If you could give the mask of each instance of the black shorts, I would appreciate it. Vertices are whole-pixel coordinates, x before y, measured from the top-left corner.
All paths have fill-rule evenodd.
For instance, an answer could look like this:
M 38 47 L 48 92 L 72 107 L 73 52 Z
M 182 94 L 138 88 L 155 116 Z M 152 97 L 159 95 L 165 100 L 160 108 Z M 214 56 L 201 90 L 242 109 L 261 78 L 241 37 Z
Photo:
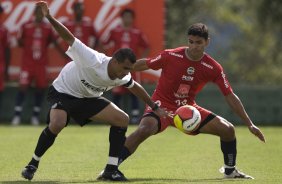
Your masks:
M 90 122 L 90 118 L 97 114 L 98 113 L 111 103 L 110 101 L 103 97 L 83 98 L 79 98 L 66 94 L 58 92 L 53 86 L 50 86 L 48 92 L 47 96 L 47 100 L 50 104 L 51 106 L 48 115 L 47 119 L 47 123 L 49 123 L 50 119 L 50 110 L 53 109 L 59 109 L 63 110 L 67 112 L 67 122 L 68 124 L 70 118 L 74 119 L 81 126 L 82 126 Z

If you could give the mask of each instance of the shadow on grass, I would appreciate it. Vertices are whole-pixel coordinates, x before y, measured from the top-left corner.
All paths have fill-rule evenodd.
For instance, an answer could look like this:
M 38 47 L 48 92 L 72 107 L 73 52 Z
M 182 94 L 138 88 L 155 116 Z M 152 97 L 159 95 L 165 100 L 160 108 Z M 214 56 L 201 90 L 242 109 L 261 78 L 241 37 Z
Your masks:
M 131 183 L 138 182 L 145 182 L 152 183 L 156 182 L 157 183 L 161 182 L 168 183 L 199 183 L 216 182 L 238 182 L 238 180 L 230 179 L 217 178 L 195 179 L 179 179 L 157 178 L 134 178 L 132 179 L 131 179 L 127 182 L 133 182 Z
M 1 181 L 0 183 L 3 184 L 22 184 L 26 183 L 39 184 L 59 184 L 62 182 L 56 181 L 33 181 L 23 180 L 21 181 Z
M 177 179 L 159 178 L 131 178 L 133 179 L 128 179 L 130 180 L 124 183 L 136 183 L 142 182 L 151 183 L 161 183 L 159 182 L 166 183 L 198 183 L 217 182 L 225 182 L 223 183 L 232 182 L 238 182 L 238 180 L 236 179 L 225 179 L 221 178 L 199 179 Z M 37 184 L 61 184 L 74 183 L 72 184 L 79 183 L 97 183 L 108 182 L 106 181 L 91 180 L 85 181 L 41 181 L 27 181 L 24 180 L 20 181 L 1 181 L 0 183 L 3 184 L 22 184 L 26 183 Z

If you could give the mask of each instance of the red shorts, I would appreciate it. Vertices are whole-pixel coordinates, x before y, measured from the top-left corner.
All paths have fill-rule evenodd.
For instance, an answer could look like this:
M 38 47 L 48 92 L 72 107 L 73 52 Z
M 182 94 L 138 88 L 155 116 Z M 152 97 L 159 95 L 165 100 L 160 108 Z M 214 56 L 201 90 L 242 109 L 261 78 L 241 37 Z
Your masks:
M 203 125 L 209 122 L 212 118 L 216 116 L 210 111 L 195 104 L 192 105 L 200 112 L 201 116 L 201 121 L 198 129 L 191 133 L 188 134 L 191 135 L 196 135 L 200 133 L 199 130 Z M 165 130 L 168 126 L 172 126 L 175 127 L 172 116 L 169 116 L 165 118 L 160 118 L 159 126 L 159 130 L 158 133 L 159 133 Z M 145 111 L 143 117 L 148 115 L 149 114 L 153 112 L 151 108 L 148 106 L 146 106 Z M 170 113 L 168 114 L 173 114 L 175 113 L 175 109 L 173 109 L 173 110 L 169 108 L 164 105 L 161 105 L 162 108 L 167 110 Z
M 22 67 L 20 74 L 20 78 L 19 81 L 20 85 L 24 86 L 28 85 L 29 86 L 34 80 L 35 84 L 35 87 L 38 88 L 44 88 L 48 87 L 48 83 L 47 74 L 45 66 L 37 65 L 37 66 L 35 65 L 31 67 Z

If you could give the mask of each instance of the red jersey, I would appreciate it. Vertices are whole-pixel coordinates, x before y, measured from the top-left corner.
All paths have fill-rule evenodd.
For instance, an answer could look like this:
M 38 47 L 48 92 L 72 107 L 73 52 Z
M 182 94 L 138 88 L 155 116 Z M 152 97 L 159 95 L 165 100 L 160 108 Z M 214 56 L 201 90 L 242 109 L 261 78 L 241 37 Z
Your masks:
M 22 25 L 21 30 L 19 33 L 19 38 L 22 39 L 23 45 L 23 49 L 22 66 L 28 66 L 32 67 L 33 65 L 38 64 L 44 66 L 46 66 L 48 62 L 48 47 L 51 42 L 57 38 L 55 36 L 50 25 L 44 22 L 38 23 L 33 22 L 35 21 L 30 21 Z
M 121 26 L 117 26 L 116 28 L 111 30 L 110 35 L 108 39 L 105 43 L 106 44 L 108 44 L 112 42 L 114 44 L 114 48 L 113 51 L 115 51 L 121 48 L 130 48 L 136 53 L 138 53 L 138 49 L 141 48 L 145 49 L 149 47 L 148 41 L 147 40 L 145 36 L 139 29 L 133 28 L 129 28 L 125 29 L 125 28 Z
M 63 24 L 74 34 L 74 36 L 77 38 L 82 42 L 87 45 L 93 48 L 96 44 L 98 40 L 98 36 L 92 24 L 91 25 L 91 21 L 83 20 L 81 22 L 69 21 Z
M 220 89 L 223 95 L 227 95 L 231 93 L 232 89 L 220 64 L 217 62 L 207 54 L 205 53 L 201 60 L 197 61 L 192 61 L 188 59 L 185 53 L 185 47 L 177 48 L 176 49 L 166 50 L 156 57 L 148 59 L 147 62 L 148 67 L 154 70 L 162 69 L 158 84 L 151 98 L 155 101 L 160 101 L 163 105 L 167 107 L 171 110 L 176 110 L 180 106 L 187 104 L 194 105 L 195 103 L 195 97 L 208 82 L 212 82 L 216 84 Z
M 8 46 L 8 30 L 2 25 L 0 25 L 0 71 L 3 72 L 2 70 L 4 70 L 5 66 L 5 48 L 9 47 Z

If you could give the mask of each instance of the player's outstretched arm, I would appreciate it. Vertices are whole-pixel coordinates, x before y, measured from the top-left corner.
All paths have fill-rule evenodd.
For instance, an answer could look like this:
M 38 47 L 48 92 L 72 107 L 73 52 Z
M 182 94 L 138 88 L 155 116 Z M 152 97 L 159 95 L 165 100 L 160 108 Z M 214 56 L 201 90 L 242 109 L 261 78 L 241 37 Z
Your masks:
M 152 101 L 149 95 L 146 91 L 139 83 L 135 82 L 133 87 L 132 88 L 128 88 L 130 92 L 131 92 L 136 96 L 143 101 L 154 110 L 155 113 L 160 117 L 164 117 L 168 116 L 167 112 L 161 108 L 156 104 Z
M 243 105 L 240 99 L 233 93 L 230 94 L 226 96 L 225 97 L 225 98 L 228 104 L 232 109 L 244 122 L 248 127 L 251 133 L 252 133 L 256 136 L 262 141 L 265 142 L 265 138 L 263 134 L 259 128 L 253 124 L 245 110 Z
M 40 1 L 36 3 L 36 6 L 39 6 L 43 14 L 48 20 L 54 28 L 61 38 L 65 41 L 71 46 L 73 43 L 75 39 L 74 35 L 62 24 L 58 21 L 51 15 L 50 16 L 49 9 L 47 3 L 43 1 Z
M 149 68 L 147 65 L 146 60 L 148 59 L 144 58 L 142 59 L 136 60 L 138 61 L 134 64 L 133 71 L 142 71 L 150 69 Z

